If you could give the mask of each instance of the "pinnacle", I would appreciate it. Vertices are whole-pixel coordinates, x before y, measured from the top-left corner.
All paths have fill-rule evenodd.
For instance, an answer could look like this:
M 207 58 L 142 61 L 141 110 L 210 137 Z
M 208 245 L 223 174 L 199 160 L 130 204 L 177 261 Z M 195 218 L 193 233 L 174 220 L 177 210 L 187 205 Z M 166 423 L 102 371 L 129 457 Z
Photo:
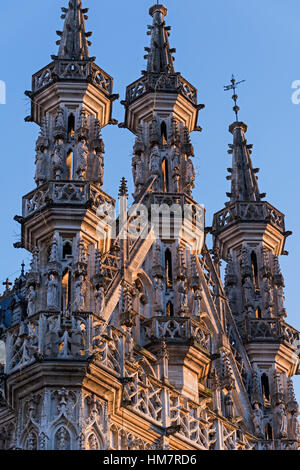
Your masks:
M 85 32 L 85 22 L 88 18 L 87 13 L 89 9 L 83 9 L 81 0 L 70 0 L 69 3 L 68 8 L 62 8 L 62 13 L 61 18 L 65 20 L 63 31 L 57 31 L 57 33 L 60 38 L 57 42 L 59 46 L 58 57 L 59 59 L 80 60 L 89 60 L 89 47 L 92 43 L 87 39 L 93 34 L 90 32 Z

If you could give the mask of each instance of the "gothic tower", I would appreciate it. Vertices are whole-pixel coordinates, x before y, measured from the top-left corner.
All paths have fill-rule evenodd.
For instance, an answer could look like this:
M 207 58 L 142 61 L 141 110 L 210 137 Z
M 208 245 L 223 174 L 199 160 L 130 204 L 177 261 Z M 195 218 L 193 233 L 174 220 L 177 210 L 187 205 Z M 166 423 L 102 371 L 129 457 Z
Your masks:
M 33 76 L 32 91 L 26 92 L 32 103 L 30 119 L 41 127 L 36 146 L 36 188 L 23 198 L 22 215 L 15 218 L 21 225 L 21 241 L 17 244 L 33 253 L 29 273 L 23 271 L 12 287 L 8 280 L 0 302 L 0 337 L 5 341 L 6 359 L 0 378 L 0 447 L 5 449 L 114 450 L 149 450 L 296 449 L 300 446 L 297 406 L 290 377 L 297 372 L 298 360 L 294 344 L 299 333 L 286 323 L 283 299 L 283 280 L 277 258 L 284 250 L 285 232 L 283 215 L 261 199 L 244 134 L 247 126 L 236 121 L 230 128 L 234 136 L 233 153 L 231 202 L 215 216 L 213 229 L 214 243 L 213 258 L 205 243 L 204 208 L 193 199 L 195 180 L 191 132 L 199 131 L 197 90 L 176 71 L 166 23 L 167 7 L 160 5 L 151 6 L 150 46 L 146 48 L 147 67 L 139 79 L 127 87 L 125 101 L 125 120 L 119 127 L 129 129 L 136 137 L 133 152 L 134 205 L 128 207 L 127 181 L 122 177 L 116 216 L 117 202 L 103 191 L 104 147 L 100 130 L 108 124 L 117 124 L 112 118 L 112 102 L 118 97 L 112 93 L 112 78 L 99 68 L 89 54 L 89 33 L 85 31 L 86 9 L 82 8 L 81 0 L 71 0 L 63 11 L 64 27 L 60 35 L 58 54 L 49 65 Z M 225 289 L 220 278 L 220 257 L 228 261 Z
M 236 324 L 246 349 L 253 371 L 253 380 L 251 398 L 252 405 L 264 416 L 264 437 L 268 439 L 286 439 L 293 430 L 288 430 L 287 421 L 281 418 L 286 414 L 292 422 L 299 413 L 292 390 L 291 377 L 296 374 L 298 366 L 298 331 L 286 323 L 286 310 L 284 304 L 284 279 L 281 272 L 278 257 L 285 254 L 284 246 L 286 239 L 292 233 L 285 230 L 284 215 L 265 200 L 266 194 L 260 192 L 258 185 L 258 168 L 253 168 L 251 156 L 253 146 L 248 144 L 245 135 L 247 128 L 246 124 L 236 121 L 230 126 L 229 130 L 233 136 L 233 144 L 230 144 L 228 153 L 232 156 L 232 167 L 228 169 L 229 175 L 227 179 L 231 181 L 231 191 L 227 195 L 230 201 L 225 204 L 226 208 L 214 215 L 213 227 L 214 249 L 222 259 L 226 261 L 225 289 Z

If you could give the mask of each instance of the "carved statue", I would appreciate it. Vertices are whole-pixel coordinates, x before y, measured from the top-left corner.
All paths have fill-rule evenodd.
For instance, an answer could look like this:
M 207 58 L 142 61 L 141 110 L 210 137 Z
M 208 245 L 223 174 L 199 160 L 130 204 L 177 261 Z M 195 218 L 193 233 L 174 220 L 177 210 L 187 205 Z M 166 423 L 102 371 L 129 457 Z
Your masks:
M 105 302 L 105 298 L 104 287 L 102 286 L 100 286 L 97 290 L 95 294 L 96 313 L 100 316 L 102 317 L 104 312 Z
M 283 403 L 281 402 L 282 403 L 278 403 L 274 411 L 276 427 L 277 435 L 280 438 L 286 438 L 287 436 L 287 419 L 285 411 L 285 407 Z
M 60 137 L 55 144 L 54 150 L 52 156 L 51 164 L 55 179 L 60 181 L 63 171 L 64 153 L 65 155 L 62 138 L 61 140 Z
M 36 163 L 35 181 L 37 185 L 38 186 L 42 185 L 45 181 L 46 180 L 44 164 L 44 153 L 40 150 L 38 149 L 36 154 L 36 158 L 35 165 Z
M 270 313 L 270 308 L 273 304 L 273 296 L 272 287 L 269 278 L 265 277 L 264 276 L 263 283 L 263 294 L 264 308 L 266 311 L 266 312 Z
M 160 312 L 161 313 L 163 313 L 163 297 L 164 285 L 163 280 L 161 277 L 155 276 L 154 279 L 154 285 L 156 305 L 156 310 Z
M 179 279 L 177 285 L 177 289 L 179 301 L 179 307 L 180 311 L 182 311 L 186 309 L 187 305 L 187 296 L 185 280 L 181 279 Z
M 80 321 L 77 321 L 76 328 L 73 329 L 70 336 L 70 350 L 71 354 L 73 357 L 78 356 L 80 355 L 81 351 L 84 346 L 83 341 L 83 332 L 81 326 Z
M 37 297 L 35 289 L 33 285 L 30 285 L 29 287 L 27 300 L 28 298 L 28 303 L 27 310 L 28 316 L 32 316 L 35 312 L 36 298 Z
M 276 291 L 277 296 L 277 300 L 278 314 L 281 316 L 286 316 L 285 305 L 285 300 L 284 291 L 282 286 L 277 286 Z
M 85 295 L 86 289 L 84 281 L 84 276 L 80 275 L 78 280 L 75 283 L 75 295 L 74 310 L 76 311 L 80 311 L 84 310 L 85 302 Z
M 156 191 L 159 190 L 159 179 L 161 175 L 161 159 L 159 149 L 157 145 L 155 145 L 152 150 L 150 157 L 150 163 L 149 168 L 151 176 L 157 176 L 156 183 L 155 181 L 154 187 Z
M 58 284 L 58 282 L 54 274 L 50 274 L 48 281 L 47 298 L 47 305 L 48 309 L 55 308 L 56 310 L 57 306 Z
M 85 139 L 81 139 L 77 144 L 74 151 L 74 159 L 76 163 L 76 173 L 78 177 L 79 180 L 84 180 L 86 175 L 88 158 L 89 153 L 88 150 L 87 144 Z
M 145 182 L 143 172 L 143 163 L 141 158 L 139 157 L 141 156 L 136 156 L 134 160 L 133 167 L 133 171 L 134 183 L 137 190 L 138 192 L 140 189 L 140 188 L 144 183 Z
M 259 403 L 255 402 L 257 403 L 254 403 L 254 409 L 252 415 L 255 432 L 255 435 L 258 437 L 263 437 L 263 412 L 260 407 Z
M 193 315 L 195 316 L 199 316 L 201 312 L 201 301 L 202 297 L 199 289 L 198 289 L 194 292 L 193 297 Z
M 243 286 L 244 294 L 245 298 L 245 302 L 246 306 L 253 306 L 254 298 L 254 287 L 251 279 L 250 276 L 247 276 L 244 281 Z
M 55 318 L 49 317 L 48 322 L 48 329 L 45 336 L 45 354 L 48 356 L 56 356 L 58 352 L 58 346 L 60 341 Z
M 191 160 L 189 159 L 187 163 L 186 176 L 186 189 L 188 194 L 190 194 L 192 193 L 192 189 L 196 186 L 194 185 L 195 177 L 195 171 L 194 166 Z

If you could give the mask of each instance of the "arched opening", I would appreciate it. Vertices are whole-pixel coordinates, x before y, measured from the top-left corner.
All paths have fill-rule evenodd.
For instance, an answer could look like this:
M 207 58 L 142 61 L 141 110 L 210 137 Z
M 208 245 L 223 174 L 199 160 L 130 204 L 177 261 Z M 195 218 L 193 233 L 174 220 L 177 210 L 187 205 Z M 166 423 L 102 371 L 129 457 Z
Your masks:
M 68 180 L 72 180 L 73 176 L 73 151 L 71 150 L 70 149 L 67 155 L 66 163 L 67 169 L 67 178 Z
M 169 190 L 169 177 L 168 162 L 166 158 L 165 157 L 162 163 L 163 184 L 163 190 L 164 192 L 168 192 Z
M 75 134 L 75 118 L 73 114 L 71 113 L 68 118 L 68 136 L 69 138 L 73 138 Z
M 255 291 L 259 291 L 259 287 L 258 270 L 257 261 L 257 257 L 254 251 L 252 251 L 251 256 L 251 262 L 253 279 L 255 290 Z
M 167 304 L 166 311 L 167 316 L 169 317 L 173 317 L 174 315 L 174 309 L 173 304 L 170 300 Z
M 69 256 L 72 256 L 72 246 L 71 242 L 68 241 L 64 243 L 63 248 L 63 259 L 65 259 Z
M 71 273 L 69 269 L 66 269 L 64 273 L 62 279 L 61 307 L 63 312 L 64 312 L 68 311 L 71 303 Z
M 270 396 L 269 380 L 267 374 L 265 373 L 263 373 L 261 377 L 261 381 L 262 389 L 263 396 L 266 401 L 269 402 Z
M 265 427 L 265 436 L 266 440 L 273 440 L 273 430 L 271 425 L 269 424 L 271 423 L 267 423 Z
M 261 309 L 260 307 L 257 307 L 256 312 L 256 317 L 257 319 L 261 319 L 262 318 L 262 314 Z
M 61 426 L 57 431 L 55 434 L 54 443 L 54 450 L 70 450 L 71 442 L 70 434 L 67 429 L 63 426 Z
M 162 143 L 163 145 L 167 145 L 167 127 L 165 122 L 164 120 L 161 124 L 161 131 Z
M 169 248 L 168 247 L 165 251 L 165 267 L 166 279 L 166 283 L 167 287 L 171 288 L 173 283 L 173 275 L 172 270 L 173 272 L 172 263 L 172 256 L 171 252 Z

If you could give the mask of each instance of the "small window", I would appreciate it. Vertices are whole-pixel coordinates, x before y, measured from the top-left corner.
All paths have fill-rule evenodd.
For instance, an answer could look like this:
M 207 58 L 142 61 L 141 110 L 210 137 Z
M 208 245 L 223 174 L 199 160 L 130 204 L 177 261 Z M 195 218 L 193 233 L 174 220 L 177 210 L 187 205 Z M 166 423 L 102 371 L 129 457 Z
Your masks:
M 266 401 L 269 401 L 270 397 L 269 380 L 267 375 L 265 374 L 267 373 L 263 373 L 261 377 L 261 381 L 262 389 L 263 396 Z
M 169 177 L 168 162 L 166 158 L 165 158 L 162 163 L 163 184 L 163 190 L 164 192 L 168 192 L 169 190 Z
M 62 309 L 63 312 L 67 312 L 69 310 L 71 303 L 71 273 L 69 269 L 66 269 L 64 273 L 62 279 L 61 305 Z
M 257 307 L 256 312 L 256 317 L 257 319 L 261 319 L 262 317 L 262 313 L 260 307 Z
M 166 313 L 168 317 L 173 317 L 174 315 L 174 309 L 173 304 L 170 300 L 167 304 Z
M 67 169 L 67 178 L 68 180 L 72 180 L 73 176 L 73 154 L 72 150 L 70 150 L 67 155 L 66 163 Z
M 257 259 L 256 255 L 254 251 L 252 251 L 251 256 L 251 262 L 253 278 L 254 286 L 256 291 L 260 290 L 259 289 L 258 269 L 257 263 Z
M 173 282 L 172 263 L 172 256 L 171 252 L 169 248 L 167 248 L 165 252 L 165 265 L 166 283 L 167 287 L 172 287 Z
M 65 259 L 69 256 L 72 256 L 72 246 L 71 242 L 68 241 L 64 243 L 63 248 L 63 259 Z
M 162 143 L 163 145 L 167 145 L 167 127 L 165 122 L 163 121 L 161 124 L 161 131 Z
M 267 423 L 265 429 L 265 436 L 266 440 L 273 440 L 273 430 L 271 425 L 269 424 L 271 423 Z
M 68 136 L 69 138 L 73 138 L 75 134 L 75 118 L 73 114 L 70 114 L 68 118 Z

